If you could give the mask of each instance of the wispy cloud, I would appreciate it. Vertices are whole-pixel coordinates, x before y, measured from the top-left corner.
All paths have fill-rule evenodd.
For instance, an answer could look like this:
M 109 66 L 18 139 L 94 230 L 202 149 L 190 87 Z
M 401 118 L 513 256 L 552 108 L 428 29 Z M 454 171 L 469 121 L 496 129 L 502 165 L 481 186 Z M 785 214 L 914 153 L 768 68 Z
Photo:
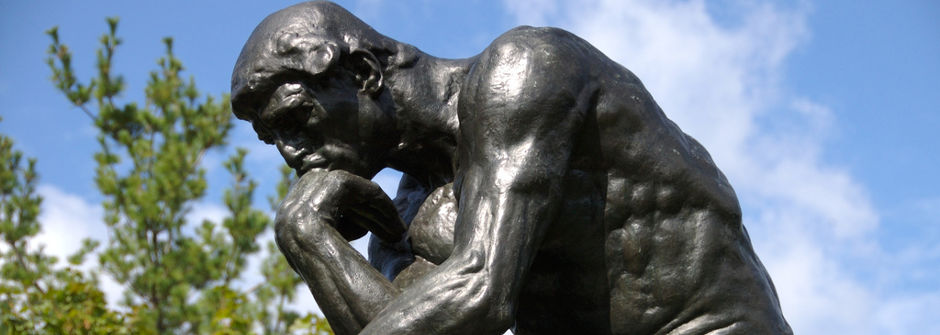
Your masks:
M 42 229 L 35 241 L 44 246 L 46 252 L 62 260 L 79 249 L 84 238 L 92 238 L 100 240 L 106 237 L 106 228 L 102 222 L 103 212 L 100 206 L 88 202 L 79 196 L 65 192 L 52 185 L 44 184 L 38 187 L 37 191 L 43 198 L 41 215 L 39 219 L 42 224 Z
M 220 203 L 207 202 L 203 201 L 194 204 L 189 212 L 185 216 L 186 221 L 193 227 L 199 226 L 202 222 L 207 220 L 214 223 L 219 224 L 229 215 L 229 211 Z
M 80 248 L 82 239 L 90 238 L 106 244 L 107 238 L 107 229 L 102 220 L 103 212 L 101 205 L 89 202 L 78 195 L 69 193 L 51 185 L 43 184 L 38 188 L 38 192 L 43 198 L 41 220 L 42 230 L 34 241 L 33 247 L 43 247 L 45 252 L 58 258 L 61 265 L 65 258 Z M 230 214 L 221 204 L 210 202 L 197 202 L 186 216 L 191 228 L 197 226 L 204 220 L 220 223 Z M 260 272 L 260 265 L 267 253 L 263 251 L 249 257 L 244 277 L 239 279 L 236 284 L 248 288 L 264 280 Z M 101 288 L 111 308 L 118 308 L 124 288 L 106 274 L 99 275 Z M 302 311 L 320 312 L 309 291 L 304 285 L 298 288 L 297 300 L 291 304 L 292 308 Z M 98 264 L 96 257 L 92 254 L 81 267 L 85 271 L 94 270 Z M 368 239 L 364 238 L 353 242 L 353 246 L 365 255 Z M 259 244 L 264 245 L 273 239 L 273 233 L 266 233 L 261 236 Z
M 66 257 L 76 252 L 81 246 L 83 239 L 90 238 L 103 243 L 107 240 L 107 230 L 102 220 L 103 211 L 100 205 L 91 203 L 77 195 L 68 193 L 52 185 L 43 184 L 38 187 L 37 191 L 43 198 L 39 219 L 42 225 L 42 229 L 35 240 L 36 244 L 41 245 L 48 254 L 55 256 L 59 259 L 60 264 L 64 264 Z M 99 277 L 101 287 L 110 306 L 117 307 L 123 291 L 122 287 L 106 275 Z M 97 266 L 97 258 L 90 254 L 81 268 L 86 271 L 91 270 Z
M 870 268 L 870 262 L 884 262 L 889 257 L 873 235 L 878 231 L 880 218 L 864 186 L 845 169 L 825 162 L 825 140 L 838 124 L 827 106 L 788 91 L 785 86 L 785 61 L 795 48 L 812 36 L 806 25 L 812 10 L 804 3 L 785 8 L 765 3 L 743 2 L 716 9 L 704 1 L 505 1 L 506 8 L 515 15 L 520 24 L 561 26 L 583 37 L 617 61 L 636 72 L 671 119 L 704 144 L 738 192 L 756 249 L 775 280 L 785 313 L 797 334 L 858 333 L 862 334 L 903 333 L 917 328 L 898 321 L 900 317 L 924 329 L 929 321 L 921 317 L 902 317 L 906 312 L 937 305 L 937 291 L 916 299 L 893 295 L 884 283 L 862 277 L 862 273 L 882 272 Z M 718 12 L 731 16 L 715 19 Z

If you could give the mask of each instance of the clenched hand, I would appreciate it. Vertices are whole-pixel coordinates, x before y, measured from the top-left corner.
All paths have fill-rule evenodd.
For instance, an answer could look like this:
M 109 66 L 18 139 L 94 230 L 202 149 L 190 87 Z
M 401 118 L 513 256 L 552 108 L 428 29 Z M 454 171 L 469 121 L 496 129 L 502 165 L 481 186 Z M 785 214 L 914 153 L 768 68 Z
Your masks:
M 295 222 L 306 219 L 314 223 L 312 228 L 325 228 L 315 223 L 324 223 L 334 228 L 348 241 L 354 240 L 364 236 L 368 230 L 386 242 L 394 243 L 401 239 L 406 229 L 405 224 L 399 216 L 391 200 L 378 185 L 371 181 L 342 170 L 329 171 L 321 169 L 315 169 L 307 172 L 292 186 L 285 199 L 281 204 L 276 217 L 277 222 Z

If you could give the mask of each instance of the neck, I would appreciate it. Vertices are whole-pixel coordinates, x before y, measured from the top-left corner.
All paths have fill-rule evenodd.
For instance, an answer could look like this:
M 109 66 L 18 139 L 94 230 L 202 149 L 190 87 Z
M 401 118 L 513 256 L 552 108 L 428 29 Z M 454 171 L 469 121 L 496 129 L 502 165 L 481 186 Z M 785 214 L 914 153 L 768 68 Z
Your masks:
M 453 179 L 453 165 L 456 153 L 456 138 L 458 133 L 457 100 L 463 80 L 469 70 L 471 59 L 455 60 L 441 59 L 422 54 L 409 66 L 390 69 L 385 74 L 385 82 L 397 107 L 396 112 L 397 127 L 400 133 L 399 142 L 389 157 L 388 165 L 414 177 L 427 186 L 434 187 L 445 184 Z

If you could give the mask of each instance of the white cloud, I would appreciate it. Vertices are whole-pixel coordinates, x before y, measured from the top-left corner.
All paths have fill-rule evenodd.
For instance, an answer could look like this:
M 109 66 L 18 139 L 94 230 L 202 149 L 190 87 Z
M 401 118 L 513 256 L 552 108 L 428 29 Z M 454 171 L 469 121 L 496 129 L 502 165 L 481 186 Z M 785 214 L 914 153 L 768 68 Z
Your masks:
M 858 273 L 875 273 L 886 278 L 888 272 L 912 270 L 895 266 L 885 270 L 872 269 L 873 264 L 887 264 L 895 256 L 884 251 L 874 233 L 878 231 L 879 214 L 872 205 L 865 188 L 846 170 L 824 162 L 825 141 L 837 123 L 828 107 L 787 91 L 782 82 L 785 78 L 784 62 L 794 49 L 810 37 L 806 23 L 811 9 L 802 2 L 789 9 L 761 2 L 721 3 L 723 13 L 732 13 L 733 20 L 716 21 L 711 1 L 622 1 L 616 0 L 570 1 L 504 1 L 520 24 L 559 26 L 576 33 L 637 74 L 667 114 L 688 133 L 702 142 L 733 184 L 745 210 L 745 223 L 751 231 L 754 245 L 774 279 L 785 314 L 797 334 L 858 333 L 862 334 L 905 333 L 937 322 L 921 316 L 928 306 L 937 306 L 939 292 L 925 292 L 926 298 L 899 297 L 892 293 L 889 285 Z M 924 250 L 903 253 L 916 259 L 907 263 L 912 268 L 924 263 Z
M 61 266 L 67 257 L 75 252 L 81 247 L 83 239 L 90 238 L 103 243 L 107 240 L 107 232 L 103 219 L 103 211 L 100 205 L 90 203 L 78 195 L 68 193 L 52 185 L 44 184 L 38 187 L 37 191 L 43 198 L 39 220 L 43 228 L 34 241 L 39 245 L 43 246 L 45 252 L 58 258 Z M 107 275 L 99 276 L 101 290 L 105 293 L 109 306 L 116 307 L 123 291 L 122 287 Z M 97 257 L 93 254 L 88 256 L 81 268 L 85 271 L 91 270 L 97 265 Z
M 881 333 L 886 334 L 940 334 L 940 326 L 937 322 L 935 314 L 938 306 L 940 306 L 940 294 L 936 293 L 914 296 L 907 296 L 897 297 L 886 302 L 881 308 L 881 312 L 875 315 L 875 321 L 881 328 Z
M 89 203 L 79 196 L 67 193 L 52 185 L 44 184 L 38 187 L 37 191 L 43 198 L 41 213 L 39 220 L 42 224 L 42 230 L 34 240 L 44 246 L 46 252 L 57 257 L 60 261 L 64 261 L 66 257 L 79 249 L 84 238 L 91 238 L 103 241 L 107 236 L 106 228 L 102 222 L 103 212 L 100 206 Z
M 38 234 L 32 247 L 43 247 L 45 252 L 58 258 L 63 265 L 65 258 L 79 249 L 83 238 L 91 238 L 105 244 L 107 240 L 107 229 L 102 220 L 104 212 L 99 204 L 90 203 L 80 196 L 68 193 L 52 185 L 43 184 L 38 187 L 38 192 L 43 198 L 41 215 L 42 231 Z M 219 203 L 203 201 L 193 205 L 192 210 L 185 216 L 190 228 L 200 224 L 204 220 L 220 223 L 228 214 L 227 209 Z M 244 276 L 238 280 L 238 284 L 250 287 L 263 280 L 260 271 L 261 262 L 267 254 L 262 246 L 262 251 L 249 257 Z M 100 287 L 105 294 L 111 308 L 119 308 L 123 287 L 105 274 L 99 275 Z M 298 287 L 297 299 L 289 305 L 299 311 L 310 311 L 322 315 L 307 287 L 302 285 Z M 396 187 L 399 176 L 395 171 L 389 170 L 376 177 L 378 181 L 385 189 Z M 352 243 L 353 247 L 362 254 L 366 255 L 369 235 Z M 95 254 L 88 257 L 82 267 L 85 272 L 91 270 L 98 265 Z M 258 243 L 263 246 L 274 239 L 270 230 L 262 234 Z
M 228 209 L 220 203 L 203 202 L 195 203 L 185 217 L 190 226 L 195 227 L 200 225 L 205 220 L 220 224 L 229 214 Z
M 34 247 L 42 246 L 45 252 L 58 258 L 60 266 L 64 264 L 65 259 L 79 249 L 84 238 L 89 238 L 99 241 L 102 245 L 107 243 L 108 237 L 107 229 L 103 221 L 103 211 L 101 205 L 90 203 L 80 196 L 68 193 L 52 185 L 45 184 L 38 186 L 38 192 L 43 198 L 41 215 L 39 219 L 42 225 L 42 230 L 35 239 Z M 191 211 L 186 216 L 187 221 L 191 223 L 188 227 L 193 227 L 205 220 L 220 222 L 228 215 L 226 208 L 216 203 L 201 202 L 194 205 Z M 108 275 L 104 273 L 99 273 L 100 287 L 105 294 L 109 305 L 113 308 L 119 308 L 119 302 L 122 296 L 123 286 L 116 282 Z M 86 257 L 86 262 L 80 267 L 84 271 L 95 270 L 98 265 L 96 252 Z

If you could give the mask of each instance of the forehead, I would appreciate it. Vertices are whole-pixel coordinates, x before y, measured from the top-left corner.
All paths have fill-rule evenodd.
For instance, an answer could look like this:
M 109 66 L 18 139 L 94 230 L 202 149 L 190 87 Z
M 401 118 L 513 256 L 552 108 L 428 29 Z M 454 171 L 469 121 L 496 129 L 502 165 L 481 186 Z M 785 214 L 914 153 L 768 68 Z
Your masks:
M 322 15 L 316 6 L 302 4 L 289 7 L 268 16 L 256 27 L 243 47 L 237 60 L 232 74 L 231 87 L 233 107 L 248 104 L 260 98 L 282 81 L 285 74 L 298 73 L 304 71 L 304 50 L 328 40 L 319 27 L 322 21 Z M 240 111 L 236 110 L 236 116 Z

